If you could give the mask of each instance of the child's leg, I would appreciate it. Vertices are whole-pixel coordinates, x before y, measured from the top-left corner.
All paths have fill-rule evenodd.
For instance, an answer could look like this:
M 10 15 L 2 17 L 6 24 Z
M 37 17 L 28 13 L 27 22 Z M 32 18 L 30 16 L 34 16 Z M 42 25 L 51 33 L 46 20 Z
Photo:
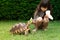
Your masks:
M 35 22 L 35 29 L 33 31 L 39 30 L 38 29 L 41 24 L 43 20 L 42 21 L 42 17 L 38 17 Z
M 43 30 L 47 29 L 48 23 L 49 23 L 49 19 L 44 18 L 43 23 L 43 27 L 42 28 Z

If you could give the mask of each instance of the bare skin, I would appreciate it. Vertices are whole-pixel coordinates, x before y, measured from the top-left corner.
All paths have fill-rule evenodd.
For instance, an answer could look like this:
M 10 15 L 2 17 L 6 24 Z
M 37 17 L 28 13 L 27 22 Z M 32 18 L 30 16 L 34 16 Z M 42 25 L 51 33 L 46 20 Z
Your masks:
M 38 17 L 35 22 L 35 29 L 33 30 L 34 32 L 38 30 L 39 27 L 43 21 L 42 17 Z M 41 9 L 44 13 L 47 9 L 47 6 L 46 8 L 42 7 L 41 8 Z M 37 12 L 38 11 L 34 12 L 37 13 Z M 44 19 L 44 21 L 45 21 L 45 20 Z

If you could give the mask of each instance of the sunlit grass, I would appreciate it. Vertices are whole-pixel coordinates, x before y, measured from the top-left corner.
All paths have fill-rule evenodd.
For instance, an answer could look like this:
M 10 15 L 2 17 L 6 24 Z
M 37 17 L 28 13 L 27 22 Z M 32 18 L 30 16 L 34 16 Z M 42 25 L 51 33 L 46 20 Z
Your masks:
M 0 40 L 60 40 L 60 21 L 53 21 L 49 22 L 48 28 L 47 31 L 43 31 L 39 30 L 37 32 L 26 35 L 28 36 L 22 35 L 14 35 L 14 36 L 10 34 L 9 30 L 11 29 L 12 25 L 14 25 L 16 23 L 23 22 L 27 22 L 25 21 L 0 21 Z M 32 31 L 34 27 L 34 25 L 31 24 L 29 27 L 31 28 Z

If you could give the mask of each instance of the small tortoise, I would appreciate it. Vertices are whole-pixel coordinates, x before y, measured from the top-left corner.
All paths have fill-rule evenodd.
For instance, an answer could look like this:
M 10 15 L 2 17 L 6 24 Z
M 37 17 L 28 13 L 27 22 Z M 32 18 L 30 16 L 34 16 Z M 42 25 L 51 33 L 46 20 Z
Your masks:
M 13 34 L 23 34 L 28 35 L 26 34 L 30 33 L 30 28 L 28 26 L 32 23 L 31 19 L 26 23 L 20 23 L 13 25 L 12 29 L 9 31 Z

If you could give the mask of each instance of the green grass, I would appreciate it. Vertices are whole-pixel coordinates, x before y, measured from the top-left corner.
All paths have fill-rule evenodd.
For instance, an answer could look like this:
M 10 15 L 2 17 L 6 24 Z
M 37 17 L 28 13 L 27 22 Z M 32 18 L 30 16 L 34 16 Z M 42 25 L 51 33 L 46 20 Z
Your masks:
M 13 24 L 18 23 L 22 21 L 0 21 L 0 40 L 60 40 L 60 21 L 55 21 L 49 22 L 48 28 L 47 31 L 43 31 L 39 30 L 37 32 L 26 35 L 28 36 L 22 35 L 11 35 L 9 31 L 11 29 L 12 25 L 15 25 Z M 34 27 L 34 25 L 31 24 L 30 28 L 31 28 L 32 31 Z M 25 22 L 27 21 L 23 21 L 21 22 Z

